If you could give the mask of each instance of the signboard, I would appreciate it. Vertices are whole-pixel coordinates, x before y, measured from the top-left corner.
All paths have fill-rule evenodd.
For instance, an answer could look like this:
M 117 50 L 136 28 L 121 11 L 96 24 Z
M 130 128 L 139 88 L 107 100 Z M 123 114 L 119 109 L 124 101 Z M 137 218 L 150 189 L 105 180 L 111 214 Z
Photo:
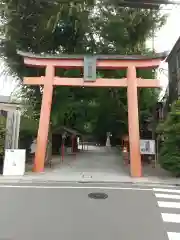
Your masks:
M 155 140 L 147 140 L 141 139 L 140 142 L 140 150 L 141 154 L 155 155 L 156 154 L 155 147 Z
M 3 175 L 6 176 L 20 176 L 24 175 L 25 171 L 25 164 L 26 154 L 26 150 L 22 149 L 6 149 L 5 151 L 5 155 L 3 171 Z
M 96 81 L 96 57 L 94 56 L 85 56 L 84 59 L 84 81 L 88 81 L 92 82 Z

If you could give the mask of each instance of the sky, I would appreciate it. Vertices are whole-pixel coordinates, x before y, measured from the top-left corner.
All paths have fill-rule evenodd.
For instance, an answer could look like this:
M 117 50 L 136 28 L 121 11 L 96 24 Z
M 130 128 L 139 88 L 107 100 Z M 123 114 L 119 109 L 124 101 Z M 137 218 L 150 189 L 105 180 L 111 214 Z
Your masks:
M 170 6 L 163 10 L 163 11 L 168 14 L 167 22 L 166 23 L 156 34 L 155 40 L 154 44 L 156 52 L 170 51 L 180 35 L 180 29 L 178 26 L 178 21 L 180 24 L 180 6 Z M 15 81 L 16 80 L 13 80 L 11 76 L 7 76 L 5 77 L 0 75 L 0 95 L 4 95 L 9 96 L 15 90 L 17 85 Z M 161 85 L 163 89 L 161 93 L 162 97 L 164 93 L 168 83 L 168 79 L 167 64 L 163 62 L 160 66 L 161 69 L 166 69 L 162 72 L 158 71 L 158 79 L 160 79 Z M 152 40 L 150 40 L 146 42 L 148 47 L 152 48 Z M 1 62 L 0 67 L 2 70 L 2 63 Z
M 165 11 L 164 12 L 168 14 L 168 16 L 166 24 L 156 33 L 155 44 L 155 49 L 157 52 L 170 51 L 173 47 L 176 42 L 180 36 L 180 28 L 178 28 L 178 23 L 180 23 L 180 6 L 172 7 Z M 160 79 L 161 85 L 163 89 L 162 90 L 160 98 L 164 95 L 166 89 L 168 84 L 168 68 L 167 63 L 162 63 L 160 66 L 161 69 L 165 69 L 162 73 L 162 71 L 158 73 L 158 79 Z M 179 3 L 180 1 L 180 0 L 178 1 Z

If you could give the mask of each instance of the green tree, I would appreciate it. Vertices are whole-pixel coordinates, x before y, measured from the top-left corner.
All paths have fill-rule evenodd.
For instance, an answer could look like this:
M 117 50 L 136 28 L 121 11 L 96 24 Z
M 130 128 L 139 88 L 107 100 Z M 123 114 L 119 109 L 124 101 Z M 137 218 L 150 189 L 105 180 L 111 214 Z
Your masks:
M 56 54 L 65 53 L 72 54 L 76 53 L 117 54 L 146 54 L 145 42 L 147 38 L 152 36 L 152 31 L 162 26 L 166 17 L 161 15 L 159 10 L 153 11 L 146 9 L 138 9 L 122 8 L 118 6 L 118 0 L 112 1 L 99 1 L 87 0 L 75 2 L 76 1 L 68 1 L 63 4 L 61 0 L 51 1 L 38 0 L 40 1 L 19 0 L 18 2 L 14 0 L 1 0 L 2 8 L 1 16 L 3 23 L 1 31 L 5 38 L 1 43 L 1 54 L 10 72 L 22 79 L 23 76 L 40 76 L 44 74 L 44 69 L 25 68 L 21 58 L 16 53 L 17 49 L 39 53 L 52 53 Z M 106 131 L 113 131 L 121 133 L 122 129 L 127 132 L 127 102 L 125 89 L 98 89 L 84 88 L 60 87 L 55 89 L 53 99 L 51 119 L 51 124 L 54 128 L 59 125 L 65 125 L 70 127 L 74 127 L 81 131 L 90 131 L 96 134 L 104 135 Z M 21 98 L 25 98 L 29 105 L 33 106 L 33 113 L 38 120 L 42 93 L 41 88 L 32 86 L 23 86 L 21 92 Z M 102 71 L 98 73 L 105 77 L 112 77 L 116 78 L 123 77 L 125 73 L 122 71 Z M 79 77 L 81 72 L 73 70 L 58 70 L 57 75 L 62 76 Z M 141 99 L 140 109 L 145 108 L 150 108 L 152 101 L 144 104 L 145 95 L 143 88 L 140 92 Z M 151 70 L 149 73 L 143 73 L 145 77 L 150 78 L 149 75 L 154 76 Z M 156 100 L 156 95 L 149 93 Z
M 166 120 L 158 126 L 158 132 L 162 134 L 164 138 L 164 141 L 159 154 L 159 160 L 160 164 L 162 167 L 176 176 L 180 176 L 180 100 L 178 100 L 172 105 L 170 113 L 169 112 Z

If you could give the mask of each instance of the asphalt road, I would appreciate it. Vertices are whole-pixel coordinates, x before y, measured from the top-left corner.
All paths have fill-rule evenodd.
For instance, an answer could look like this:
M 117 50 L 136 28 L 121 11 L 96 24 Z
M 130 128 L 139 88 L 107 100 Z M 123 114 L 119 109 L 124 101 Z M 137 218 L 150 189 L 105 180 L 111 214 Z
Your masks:
M 74 185 L 46 184 L 10 185 L 0 185 L 0 240 L 55 240 L 59 239 L 66 240 L 152 240 L 156 239 L 161 240 L 168 240 L 168 236 L 161 214 L 160 208 L 157 202 L 157 198 L 151 187 L 126 185 L 107 185 L 73 184 Z M 104 199 L 92 199 L 87 196 L 92 192 L 102 192 L 108 194 L 108 198 Z

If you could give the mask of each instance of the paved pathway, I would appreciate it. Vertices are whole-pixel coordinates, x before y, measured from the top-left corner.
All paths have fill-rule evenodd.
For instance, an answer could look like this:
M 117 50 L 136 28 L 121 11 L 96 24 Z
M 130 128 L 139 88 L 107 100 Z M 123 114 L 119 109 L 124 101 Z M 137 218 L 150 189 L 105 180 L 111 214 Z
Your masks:
M 61 164 L 57 165 L 53 171 L 53 173 L 63 174 L 66 173 L 77 173 L 86 175 L 101 174 L 107 175 L 108 174 L 114 174 L 120 176 L 127 176 L 128 174 L 124 169 L 123 167 L 122 158 L 119 153 L 116 152 L 115 149 L 108 147 L 103 147 L 89 146 L 87 151 L 81 152 L 77 154 L 77 156 L 65 157 L 63 164 Z
M 165 188 L 154 188 L 153 190 L 157 199 L 157 203 L 160 209 L 161 214 L 164 224 L 164 226 L 167 232 L 169 239 L 170 240 L 180 240 L 180 189 Z

